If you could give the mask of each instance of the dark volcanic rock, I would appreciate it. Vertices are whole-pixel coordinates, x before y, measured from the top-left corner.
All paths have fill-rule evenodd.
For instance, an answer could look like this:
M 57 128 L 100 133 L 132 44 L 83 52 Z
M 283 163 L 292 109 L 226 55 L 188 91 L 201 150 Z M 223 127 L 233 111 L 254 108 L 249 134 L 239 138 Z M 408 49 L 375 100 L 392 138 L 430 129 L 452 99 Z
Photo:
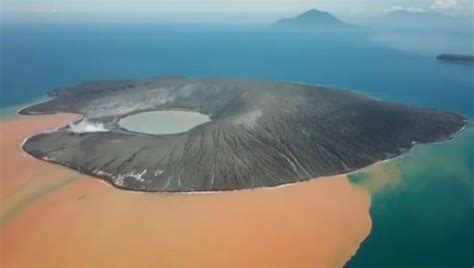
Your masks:
M 22 114 L 69 112 L 83 113 L 87 120 L 102 122 L 111 131 L 75 134 L 64 128 L 54 132 L 36 135 L 25 142 L 24 149 L 33 156 L 70 167 L 103 179 L 120 188 L 143 191 L 164 191 L 169 192 L 229 190 L 281 185 L 317 177 L 346 173 L 400 154 L 412 146 L 414 142 L 427 143 L 449 139 L 466 124 L 466 119 L 456 114 L 428 109 L 422 109 L 378 101 L 352 92 L 305 85 L 236 80 L 169 78 L 151 80 L 104 83 L 88 83 L 57 91 L 57 98 L 22 110 Z M 147 135 L 128 132 L 117 125 L 118 118 L 141 111 L 178 109 L 199 112 L 210 116 L 212 120 L 185 133 L 166 135 Z
M 470 55 L 452 54 L 440 54 L 435 58 L 438 60 L 442 60 L 455 62 L 462 63 L 474 63 L 474 55 Z

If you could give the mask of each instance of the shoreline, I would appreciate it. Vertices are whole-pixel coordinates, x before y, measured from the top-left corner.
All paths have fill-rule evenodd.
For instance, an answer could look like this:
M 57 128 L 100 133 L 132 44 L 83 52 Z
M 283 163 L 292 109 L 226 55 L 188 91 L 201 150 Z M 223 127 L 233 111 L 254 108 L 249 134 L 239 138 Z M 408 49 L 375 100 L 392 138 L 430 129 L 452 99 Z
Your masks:
M 409 152 L 416 147 L 414 146 L 446 143 L 451 141 L 456 137 L 462 134 L 466 128 L 467 124 L 466 124 L 448 139 L 441 141 L 426 143 L 415 143 L 409 148 L 405 150 L 400 154 L 392 157 L 380 160 L 368 165 L 346 173 L 335 174 L 326 176 L 313 177 L 293 182 L 272 186 L 266 186 L 260 187 L 239 189 L 215 191 L 188 191 L 176 192 L 135 190 L 121 187 L 110 182 L 106 176 L 102 177 L 94 173 L 83 172 L 76 167 L 64 163 L 54 162 L 53 159 L 48 159 L 40 158 L 30 154 L 23 149 L 23 142 L 21 146 L 24 153 L 37 160 L 65 167 L 81 174 L 92 177 L 100 181 L 109 186 L 126 192 L 140 194 L 148 194 L 177 195 L 208 195 L 225 193 L 241 192 L 259 190 L 269 190 L 288 187 L 302 183 L 307 183 L 316 180 L 325 180 L 333 178 L 331 177 L 344 176 L 350 176 L 379 165 L 398 158 L 407 156 Z M 33 135 L 23 140 L 25 141 L 35 135 Z M 48 133 L 47 131 L 42 133 Z M 60 127 L 55 129 L 62 128 Z
M 55 164 L 64 166 L 86 175 L 91 176 L 104 181 L 114 187 L 122 190 L 134 192 L 159 193 L 174 194 L 196 194 L 194 193 L 207 194 L 250 190 L 259 189 L 271 189 L 279 187 L 283 187 L 297 183 L 339 175 L 351 175 L 378 163 L 387 161 L 405 154 L 419 143 L 412 141 L 410 146 L 387 158 L 380 159 L 368 165 L 359 167 L 355 167 L 349 171 L 344 173 L 337 173 L 320 176 L 314 176 L 299 178 L 295 181 L 276 185 L 238 189 L 240 188 L 220 190 L 213 190 L 209 191 L 205 189 L 196 191 L 192 189 L 188 190 L 175 191 L 171 192 L 166 190 L 132 189 L 129 187 L 125 187 L 114 182 L 113 172 L 105 173 L 99 169 L 88 171 L 83 170 L 81 167 L 44 157 L 38 157 L 27 152 L 24 147 L 28 140 L 38 134 L 55 132 L 62 127 L 42 131 L 41 133 L 36 133 L 28 137 L 22 142 L 21 146 L 25 153 L 39 160 L 49 162 Z M 45 101 L 29 104 L 18 110 L 17 113 L 21 116 L 28 116 L 54 114 L 62 114 L 63 112 L 56 111 L 40 112 L 21 112 L 37 104 L 46 102 L 57 97 L 51 97 L 47 96 Z M 365 94 L 358 91 L 342 89 L 320 85 L 312 85 L 299 82 L 277 82 L 280 83 L 287 83 L 296 85 L 321 87 L 333 90 L 353 93 L 366 98 L 373 99 L 370 95 Z M 449 141 L 462 133 L 469 123 L 469 119 L 464 116 L 459 116 L 463 118 L 463 124 L 461 127 L 448 137 L 442 140 L 426 143 L 431 144 Z M 81 113 L 69 113 L 81 115 L 80 118 L 75 121 L 74 123 L 80 122 L 81 120 L 88 119 Z M 147 134 L 139 133 L 145 135 L 150 135 L 154 136 L 154 134 Z M 374 100 L 380 101 L 378 98 Z M 134 133 L 132 130 L 128 132 Z M 405 106 L 412 107 L 410 105 Z
M 18 113 L 22 110 L 30 106 L 46 102 L 54 98 L 51 97 L 46 95 L 45 95 L 38 97 L 31 100 L 27 102 L 0 107 L 0 120 L 5 120 L 10 119 L 16 116 L 20 116 L 22 114 Z
M 39 104 L 44 103 L 46 102 L 54 99 L 55 98 L 47 95 L 43 95 L 45 96 L 40 97 L 37 99 L 27 103 L 23 104 L 20 104 L 16 106 L 21 106 L 17 109 L 16 110 L 16 114 L 19 115 L 24 115 L 20 113 L 20 111 L 31 106 Z
M 24 144 L 32 137 L 44 133 L 50 133 L 65 127 L 65 126 L 58 127 L 40 132 L 29 136 L 25 138 L 21 145 L 23 152 L 29 156 L 38 160 L 65 167 L 84 175 L 90 176 L 99 180 L 112 187 L 123 191 L 135 193 L 156 193 L 168 195 L 179 195 L 183 194 L 187 195 L 198 194 L 217 194 L 225 192 L 238 192 L 242 191 L 265 190 L 287 187 L 295 184 L 308 182 L 314 180 L 321 180 L 328 179 L 335 176 L 349 176 L 355 174 L 372 167 L 406 155 L 407 154 L 418 145 L 428 145 L 448 142 L 452 140 L 463 133 L 466 128 L 470 125 L 470 120 L 466 117 L 464 120 L 464 125 L 448 138 L 444 140 L 425 143 L 412 142 L 412 146 L 406 149 L 400 154 L 384 159 L 379 160 L 373 163 L 346 173 L 335 174 L 324 176 L 305 178 L 298 181 L 272 186 L 227 190 L 211 191 L 188 191 L 174 192 L 162 191 L 140 190 L 136 190 L 122 187 L 111 182 L 109 177 L 90 172 L 91 173 L 82 171 L 77 167 L 64 163 L 56 162 L 52 159 L 48 159 L 37 157 L 28 153 L 24 148 Z M 18 109 L 18 116 L 38 116 L 45 115 L 66 114 L 77 115 L 81 117 L 72 123 L 76 123 L 86 118 L 82 113 L 49 112 L 47 113 L 21 114 Z M 23 107 L 22 109 L 28 108 L 30 105 Z

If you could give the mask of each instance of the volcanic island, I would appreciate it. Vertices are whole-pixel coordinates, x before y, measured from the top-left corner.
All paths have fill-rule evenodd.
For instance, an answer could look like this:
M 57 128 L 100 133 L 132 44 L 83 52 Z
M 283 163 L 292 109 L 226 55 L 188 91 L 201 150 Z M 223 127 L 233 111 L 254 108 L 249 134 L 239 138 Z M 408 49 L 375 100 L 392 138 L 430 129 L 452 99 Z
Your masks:
M 54 99 L 22 109 L 19 113 L 25 115 L 61 113 L 76 113 L 84 115 L 82 119 L 66 127 L 32 136 L 24 142 L 23 149 L 36 158 L 62 165 L 104 180 L 121 189 L 149 192 L 201 192 L 224 191 L 278 186 L 317 178 L 349 173 L 380 161 L 398 156 L 409 149 L 416 143 L 431 143 L 451 139 L 465 127 L 468 119 L 458 114 L 426 108 L 420 108 L 377 100 L 358 93 L 319 86 L 234 79 L 193 79 L 181 77 L 164 77 L 137 81 L 89 82 L 74 86 L 55 89 L 47 93 Z

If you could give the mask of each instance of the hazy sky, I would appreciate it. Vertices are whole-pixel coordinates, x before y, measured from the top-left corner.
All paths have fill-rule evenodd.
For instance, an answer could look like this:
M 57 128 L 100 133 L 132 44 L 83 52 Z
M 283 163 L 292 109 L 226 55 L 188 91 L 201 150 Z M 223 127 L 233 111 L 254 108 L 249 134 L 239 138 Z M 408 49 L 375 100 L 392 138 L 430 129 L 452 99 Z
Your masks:
M 145 13 L 168 14 L 191 13 L 244 13 L 249 12 L 253 13 L 280 14 L 295 14 L 310 8 L 316 8 L 329 11 L 342 16 L 368 16 L 381 15 L 391 10 L 405 9 L 412 11 L 436 11 L 458 16 L 473 16 L 474 8 L 474 0 L 357 0 L 206 0 L 202 1 L 194 0 L 0 0 L 2 4 L 1 8 L 3 13 L 67 13 L 114 14 L 135 14 Z

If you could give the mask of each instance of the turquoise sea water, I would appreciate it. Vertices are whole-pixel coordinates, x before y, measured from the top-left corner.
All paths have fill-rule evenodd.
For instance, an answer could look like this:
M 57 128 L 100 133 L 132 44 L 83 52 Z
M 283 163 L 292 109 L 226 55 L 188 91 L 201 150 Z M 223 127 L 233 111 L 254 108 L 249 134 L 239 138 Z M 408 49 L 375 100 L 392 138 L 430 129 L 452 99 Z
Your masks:
M 343 34 L 320 34 L 279 32 L 263 26 L 256 27 L 218 26 L 127 25 L 111 24 L 21 24 L 3 23 L 1 30 L 2 77 L 1 82 L 2 96 L 0 106 L 18 103 L 38 96 L 55 87 L 73 84 L 88 80 L 149 78 L 154 76 L 175 75 L 197 77 L 222 76 L 298 82 L 329 85 L 366 92 L 377 97 L 413 104 L 438 107 L 470 115 L 474 114 L 473 68 L 435 61 L 434 56 L 418 54 L 386 48 L 370 40 L 374 39 L 369 33 Z
M 474 259 L 474 130 L 472 126 L 455 139 L 444 143 L 417 146 L 407 154 L 385 163 L 378 169 L 365 171 L 351 176 L 351 181 L 359 185 L 366 186 L 376 181 L 385 181 L 373 189 L 371 213 L 373 221 L 373 228 L 369 237 L 362 245 L 356 256 L 349 262 L 348 267 L 472 267 Z
M 195 77 L 233 77 L 320 84 L 360 91 L 381 99 L 448 110 L 474 118 L 474 66 L 454 64 L 436 61 L 430 50 L 425 50 L 422 43 L 412 50 L 405 46 L 400 50 L 394 49 L 397 45 L 387 45 L 369 32 L 330 34 L 280 32 L 261 26 L 257 27 L 178 25 L 73 24 L 24 24 L 6 22 L 1 25 L 1 66 L 0 109 L 34 100 L 55 87 L 76 84 L 86 80 L 132 79 L 171 75 Z M 354 183 L 364 186 L 371 180 L 389 179 L 392 183 L 374 191 L 371 212 L 373 223 L 372 232 L 348 267 L 388 267 L 390 263 L 397 267 L 417 266 L 466 267 L 474 266 L 474 227 L 474 135 L 470 126 L 465 133 L 451 142 L 417 147 L 408 154 L 382 165 L 383 172 L 372 173 L 368 171 L 351 177 Z M 466 42 L 473 42 L 473 36 L 465 38 Z M 408 40 L 410 47 L 417 44 Z

